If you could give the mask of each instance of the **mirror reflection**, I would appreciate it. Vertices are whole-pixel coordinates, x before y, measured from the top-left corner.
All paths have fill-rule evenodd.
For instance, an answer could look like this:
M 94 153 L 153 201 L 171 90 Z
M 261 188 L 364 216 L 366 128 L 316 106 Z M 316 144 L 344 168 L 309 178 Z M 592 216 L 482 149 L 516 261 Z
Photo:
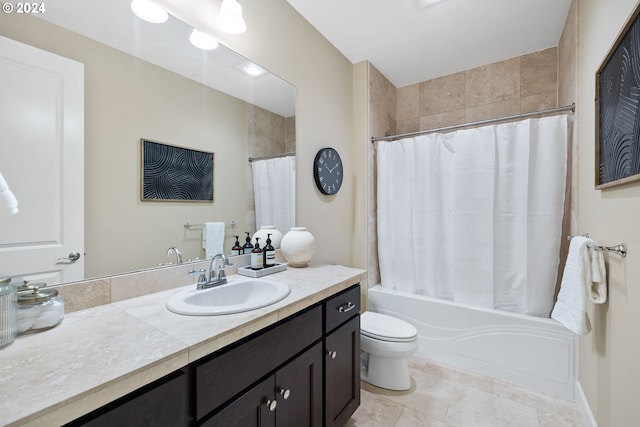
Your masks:
M 193 29 L 172 16 L 163 24 L 149 24 L 134 17 L 127 0 L 104 2 L 97 0 L 59 1 L 42 16 L 0 15 L 0 37 L 52 53 L 79 65 L 83 79 L 66 78 L 64 88 L 79 79 L 80 114 L 63 114 L 71 123 L 58 121 L 59 117 L 20 116 L 20 106 L 33 113 L 43 94 L 52 105 L 64 98 L 45 84 L 28 97 L 17 82 L 16 89 L 0 109 L 8 113 L 1 126 L 17 130 L 0 135 L 0 170 L 19 202 L 20 214 L 0 218 L 0 275 L 21 276 L 54 284 L 115 274 L 205 257 L 201 224 L 224 221 L 224 252 L 230 253 L 237 234 L 243 243 L 244 232 L 254 233 L 261 225 L 274 224 L 280 207 L 293 202 L 282 195 L 292 190 L 273 191 L 267 177 L 254 182 L 252 166 L 262 162 L 247 159 L 288 158 L 282 154 L 295 153 L 295 88 L 271 73 L 249 76 L 243 70 L 254 63 L 221 45 L 216 50 L 200 50 L 188 42 Z M 189 202 L 141 201 L 141 138 L 170 145 L 214 153 L 214 202 Z M 70 126 L 81 130 L 78 182 L 68 186 L 69 150 L 77 150 L 63 139 L 73 132 L 60 132 Z M 73 193 L 78 204 L 73 222 L 65 222 L 61 199 Z M 65 272 L 72 252 L 80 252 L 84 272 L 74 276 Z M 64 231 L 83 230 L 82 248 L 67 247 Z M 259 186 L 260 206 L 271 201 L 276 208 L 263 207 L 267 219 L 256 218 L 255 185 Z M 2 76 L 22 77 L 30 75 L 10 67 L 1 69 Z M 2 49 L 18 56 L 22 47 L 7 43 Z M 293 217 L 290 224 L 275 224 L 284 232 L 295 223 Z M 40 84 L 42 78 L 34 73 L 30 78 Z M 32 249 L 32 258 L 24 257 Z

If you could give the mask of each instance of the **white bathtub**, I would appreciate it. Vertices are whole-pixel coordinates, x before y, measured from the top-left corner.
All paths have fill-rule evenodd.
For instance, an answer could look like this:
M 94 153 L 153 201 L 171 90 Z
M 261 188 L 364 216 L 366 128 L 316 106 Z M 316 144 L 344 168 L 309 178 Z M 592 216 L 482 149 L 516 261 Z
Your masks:
M 368 310 L 391 315 L 407 321 L 417 328 L 419 337 L 418 354 L 429 359 L 505 380 L 534 390 L 574 400 L 576 376 L 576 356 L 577 340 L 574 334 L 552 319 L 546 319 L 495 310 L 485 309 L 388 289 L 378 285 L 368 289 Z

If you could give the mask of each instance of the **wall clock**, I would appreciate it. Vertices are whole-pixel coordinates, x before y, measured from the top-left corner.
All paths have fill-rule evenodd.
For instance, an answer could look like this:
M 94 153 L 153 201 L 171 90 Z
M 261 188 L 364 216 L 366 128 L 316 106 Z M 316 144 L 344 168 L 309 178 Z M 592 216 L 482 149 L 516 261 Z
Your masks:
M 320 149 L 315 157 L 313 165 L 314 178 L 317 188 L 322 194 L 329 195 L 335 195 L 339 190 L 343 180 L 343 165 L 340 156 L 336 150 L 329 147 Z

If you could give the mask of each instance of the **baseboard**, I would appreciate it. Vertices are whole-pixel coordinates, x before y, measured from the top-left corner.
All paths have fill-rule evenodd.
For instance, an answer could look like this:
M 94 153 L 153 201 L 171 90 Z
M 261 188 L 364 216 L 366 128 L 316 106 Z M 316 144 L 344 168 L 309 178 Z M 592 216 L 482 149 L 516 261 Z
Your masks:
M 591 410 L 590 406 L 579 381 L 576 381 L 575 394 L 575 398 L 581 412 L 582 416 L 584 422 L 586 427 L 598 427 L 594 416 Z

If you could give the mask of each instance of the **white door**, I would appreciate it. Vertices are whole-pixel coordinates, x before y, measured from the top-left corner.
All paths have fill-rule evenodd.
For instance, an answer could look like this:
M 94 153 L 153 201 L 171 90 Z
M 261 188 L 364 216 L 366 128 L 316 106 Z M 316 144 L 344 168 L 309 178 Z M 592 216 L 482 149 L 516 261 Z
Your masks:
M 33 281 L 44 281 L 51 284 L 84 279 L 84 68 L 81 63 L 0 36 L 0 170 L 19 203 L 19 214 L 0 218 L 0 275 L 20 276 Z M 76 252 L 81 256 L 76 261 L 69 260 L 69 255 Z

